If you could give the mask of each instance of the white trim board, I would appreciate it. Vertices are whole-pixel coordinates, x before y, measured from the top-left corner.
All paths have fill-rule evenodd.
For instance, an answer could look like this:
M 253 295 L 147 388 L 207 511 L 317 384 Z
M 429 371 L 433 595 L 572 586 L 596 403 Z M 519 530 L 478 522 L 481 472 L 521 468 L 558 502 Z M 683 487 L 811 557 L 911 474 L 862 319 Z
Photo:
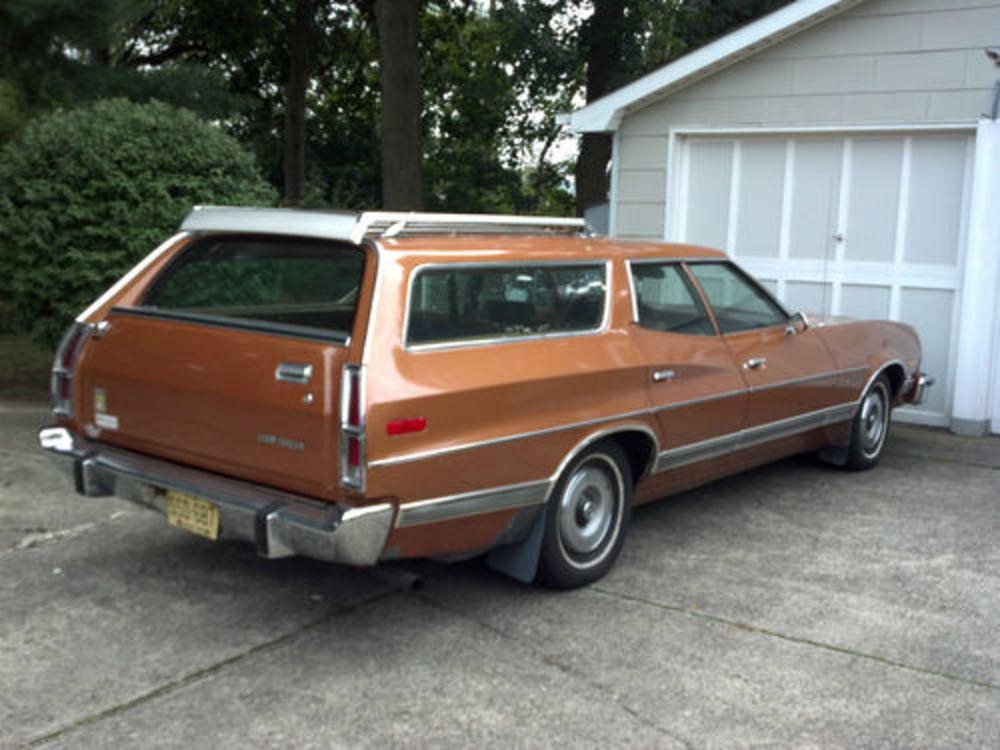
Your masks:
M 846 10 L 859 4 L 863 0 L 796 0 L 768 15 L 744 26 L 658 69 L 570 114 L 569 121 L 573 132 L 608 132 L 617 130 L 623 117 L 629 110 L 671 94 Z

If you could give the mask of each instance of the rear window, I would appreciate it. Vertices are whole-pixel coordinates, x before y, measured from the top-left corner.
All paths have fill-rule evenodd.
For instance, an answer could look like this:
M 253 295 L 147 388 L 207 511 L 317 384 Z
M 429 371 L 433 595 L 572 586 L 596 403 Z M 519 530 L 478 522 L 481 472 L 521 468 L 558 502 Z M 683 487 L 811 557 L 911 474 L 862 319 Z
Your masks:
M 602 263 L 571 265 L 558 264 L 494 265 L 471 265 L 432 267 L 417 270 L 410 294 L 407 343 L 413 345 L 569 334 L 596 330 L 603 324 L 606 301 L 606 266 Z
M 310 332 L 318 330 L 348 333 L 352 330 L 359 287 L 364 265 L 364 252 L 356 248 L 312 239 L 251 236 L 213 236 L 197 241 L 179 255 L 156 279 L 141 304 L 144 308 L 214 319 L 218 318 L 269 324 L 291 332 L 301 329 Z

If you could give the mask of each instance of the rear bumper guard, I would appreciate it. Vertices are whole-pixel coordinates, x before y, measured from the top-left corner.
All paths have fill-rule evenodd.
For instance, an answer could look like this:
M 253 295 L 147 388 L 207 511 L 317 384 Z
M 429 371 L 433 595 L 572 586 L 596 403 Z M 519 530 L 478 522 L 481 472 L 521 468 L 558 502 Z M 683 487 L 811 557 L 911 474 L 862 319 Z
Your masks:
M 394 508 L 388 503 L 354 508 L 317 501 L 84 439 L 61 427 L 45 427 L 38 432 L 39 443 L 73 479 L 77 493 L 90 497 L 114 495 L 166 515 L 166 489 L 187 492 L 210 501 L 220 509 L 219 537 L 246 541 L 254 544 L 262 557 L 279 558 L 297 555 L 333 562 L 357 565 L 373 565 L 379 561 L 393 520 Z
M 908 402 L 914 406 L 922 404 L 930 387 L 934 385 L 935 381 L 933 377 L 921 373 L 916 378 L 912 388 L 912 395 Z

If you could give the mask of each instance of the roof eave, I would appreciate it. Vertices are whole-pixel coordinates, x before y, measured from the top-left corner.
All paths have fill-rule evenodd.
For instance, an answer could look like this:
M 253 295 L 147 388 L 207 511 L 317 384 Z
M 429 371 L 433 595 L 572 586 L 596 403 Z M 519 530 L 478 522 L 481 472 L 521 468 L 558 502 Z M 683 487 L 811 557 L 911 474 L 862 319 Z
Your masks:
M 570 124 L 573 132 L 615 132 L 627 112 L 655 100 L 663 98 L 729 66 L 848 9 L 864 0 L 797 0 L 780 9 L 738 29 L 702 47 L 571 113 Z

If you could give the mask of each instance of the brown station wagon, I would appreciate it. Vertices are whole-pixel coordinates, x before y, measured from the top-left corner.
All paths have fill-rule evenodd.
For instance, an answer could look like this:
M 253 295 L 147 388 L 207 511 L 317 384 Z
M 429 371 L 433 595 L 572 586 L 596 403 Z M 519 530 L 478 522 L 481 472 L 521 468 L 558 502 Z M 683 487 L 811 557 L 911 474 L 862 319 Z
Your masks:
M 920 373 L 920 343 L 911 327 L 898 323 L 815 320 L 791 313 L 720 252 L 693 246 L 627 242 L 591 237 L 580 220 L 462 215 L 300 212 L 274 209 L 198 208 L 180 229 L 85 311 L 66 334 L 53 363 L 52 396 L 57 425 L 40 431 L 40 444 L 71 468 L 77 492 L 86 496 L 117 495 L 163 512 L 171 524 L 207 537 L 244 539 L 267 558 L 301 555 L 359 566 L 405 557 L 457 558 L 490 551 L 490 564 L 523 580 L 573 588 L 607 572 L 622 547 L 632 506 L 794 453 L 812 451 L 851 469 L 869 468 L 880 460 L 894 404 L 919 402 L 930 380 Z

